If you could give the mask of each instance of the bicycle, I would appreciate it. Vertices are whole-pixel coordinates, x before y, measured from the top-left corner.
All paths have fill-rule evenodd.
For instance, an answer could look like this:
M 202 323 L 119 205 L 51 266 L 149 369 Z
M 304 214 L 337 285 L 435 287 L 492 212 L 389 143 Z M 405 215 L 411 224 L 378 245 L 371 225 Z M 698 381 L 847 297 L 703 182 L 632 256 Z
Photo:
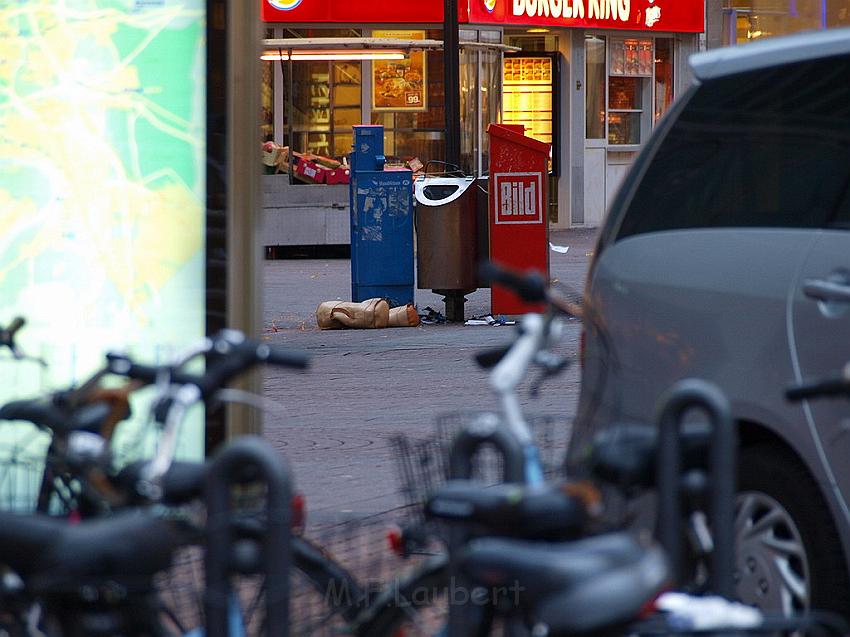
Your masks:
M 2 590 L 4 600 L 14 609 L 8 619 L 10 631 L 36 635 L 43 629 L 65 635 L 88 634 L 164 634 L 153 576 L 167 566 L 175 549 L 199 542 L 205 532 L 211 533 L 216 525 L 197 517 L 199 511 L 191 506 L 163 505 L 168 495 L 166 478 L 173 459 L 179 425 L 190 404 L 210 397 L 233 377 L 259 362 L 304 368 L 307 358 L 253 341 L 233 331 L 218 334 L 186 357 L 185 362 L 202 353 L 207 355 L 206 372 L 195 376 L 178 372 L 182 363 L 169 370 L 127 365 L 128 359 L 110 359 L 112 373 L 155 371 L 157 375 L 170 374 L 170 380 L 180 379 L 180 386 L 161 383 L 163 392 L 154 408 L 165 425 L 154 459 L 143 466 L 132 487 L 147 503 L 122 508 L 107 517 L 85 518 L 77 524 L 42 514 L 23 516 L 1 512 L 0 561 L 14 570 L 3 582 L 15 582 L 11 590 Z M 204 494 L 202 470 L 194 472 L 202 478 L 183 494 L 195 501 Z M 244 554 L 236 561 L 243 569 L 250 562 Z M 252 536 L 238 528 L 240 542 Z M 277 542 L 288 550 L 289 542 L 282 535 Z M 264 528 L 272 529 L 272 517 L 263 519 Z M 35 410 L 30 415 L 42 417 L 45 410 Z M 86 475 L 74 478 L 85 481 Z
M 57 493 L 65 493 L 68 484 L 74 483 L 74 500 L 66 503 L 84 520 L 131 508 L 144 507 L 154 503 L 175 507 L 187 506 L 202 499 L 207 470 L 205 463 L 177 462 L 172 461 L 179 423 L 194 401 L 213 401 L 219 394 L 218 390 L 231 375 L 256 359 L 258 351 L 267 354 L 272 351 L 268 346 L 247 339 L 232 330 L 226 330 L 205 341 L 201 346 L 187 351 L 169 364 L 157 366 L 144 365 L 125 355 L 108 354 L 105 366 L 79 387 L 60 392 L 61 396 L 73 396 L 74 400 L 66 400 L 65 405 L 86 405 L 98 391 L 98 381 L 106 375 L 115 375 L 128 379 L 127 387 L 133 390 L 153 384 L 160 389 L 152 407 L 153 420 L 164 430 L 160 439 L 160 451 L 152 461 L 134 463 L 117 472 L 111 469 L 108 452 L 109 437 L 90 447 L 95 450 L 87 455 L 85 464 L 73 463 L 74 472 L 61 474 L 66 478 L 61 484 L 56 481 L 57 467 L 68 467 L 68 458 L 57 450 L 50 454 L 47 467 L 51 472 L 43 481 L 42 493 L 55 500 Z M 308 538 L 296 534 L 291 541 L 295 569 L 324 600 L 330 590 L 343 592 L 327 610 L 327 616 L 338 616 L 344 624 L 354 627 L 374 621 L 380 622 L 384 604 L 372 606 L 373 594 L 359 583 L 356 577 Z M 53 398 L 17 401 L 0 408 L 0 415 L 29 420 L 41 428 L 56 426 L 65 418 L 74 420 L 76 412 L 70 408 L 63 412 L 63 418 L 53 416 Z M 207 358 L 207 372 L 201 377 L 182 371 L 189 361 L 200 354 Z M 252 538 L 263 529 L 263 520 L 249 519 L 240 522 L 237 532 Z M 298 358 L 296 366 L 301 367 L 307 362 Z M 67 455 L 68 445 L 60 449 Z
M 481 441 L 496 445 L 505 457 L 504 478 L 520 482 L 482 490 L 480 483 L 449 482 L 426 501 L 426 516 L 451 525 L 447 537 L 448 556 L 443 559 L 439 580 L 441 587 L 459 576 L 471 598 L 478 592 L 480 600 L 450 606 L 449 620 L 441 632 L 450 636 L 487 635 L 497 620 L 504 624 L 508 635 L 583 635 L 620 630 L 642 634 L 704 633 L 703 622 L 713 631 L 747 634 L 811 628 L 834 620 L 826 616 L 783 619 L 768 617 L 723 599 L 711 600 L 687 595 L 659 596 L 670 582 L 682 579 L 680 530 L 683 511 L 665 506 L 662 517 L 667 553 L 657 544 L 616 532 L 553 543 L 536 525 L 548 519 L 538 509 L 527 518 L 516 515 L 500 526 L 493 516 L 497 511 L 528 512 L 529 507 L 509 507 L 539 494 L 536 469 L 526 467 L 536 462 L 528 435 L 515 436 L 516 427 L 495 427 L 482 436 L 480 431 L 463 432 L 450 451 L 449 477 L 469 477 L 470 458 Z M 722 404 L 724 399 L 702 384 L 690 383 L 678 388 L 663 399 L 665 428 L 676 435 L 676 445 L 659 444 L 659 436 L 646 426 L 598 443 L 594 475 L 620 481 L 631 476 L 643 478 L 644 486 L 680 495 L 680 470 L 687 467 L 693 504 L 705 506 L 706 482 L 699 477 L 707 448 L 712 449 L 714 530 L 731 525 L 733 481 L 720 478 L 723 468 L 735 459 L 716 462 L 735 443 Z M 719 592 L 730 594 L 732 532 L 718 534 L 710 584 Z M 694 428 L 675 432 L 685 406 L 694 404 L 708 410 L 716 425 L 711 432 Z M 560 531 L 587 532 L 588 499 L 572 493 L 573 513 L 558 520 Z M 545 285 L 538 279 L 499 275 L 528 301 L 547 301 Z M 540 322 L 533 319 L 517 342 L 525 342 L 523 359 L 516 353 L 514 361 L 531 359 Z M 667 617 L 655 613 L 651 620 L 638 621 L 643 611 L 652 610 L 656 604 L 673 613 Z M 493 592 L 510 590 L 512 584 L 528 588 L 509 601 Z M 523 420 L 514 416 L 512 424 L 522 426 Z M 427 582 L 434 572 L 425 572 L 422 581 Z M 686 454 L 676 453 L 681 442 Z M 415 590 L 415 577 L 407 589 Z M 721 619 L 709 622 L 713 613 Z M 688 607 L 700 609 L 689 615 Z M 667 552 L 673 557 L 670 570 Z

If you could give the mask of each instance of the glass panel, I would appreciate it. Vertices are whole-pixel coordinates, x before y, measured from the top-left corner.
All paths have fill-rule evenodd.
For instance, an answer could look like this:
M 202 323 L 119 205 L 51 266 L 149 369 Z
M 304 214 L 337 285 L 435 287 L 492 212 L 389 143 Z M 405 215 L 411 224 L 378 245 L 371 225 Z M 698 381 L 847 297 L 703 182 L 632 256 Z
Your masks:
M 508 124 L 524 124 L 526 134 L 546 143 L 552 143 L 553 97 L 552 85 L 553 71 L 553 59 L 546 57 L 527 57 L 504 57 L 503 110 L 503 123 Z
M 520 47 L 523 52 L 553 52 L 558 50 L 558 39 L 556 35 L 531 35 L 525 33 L 516 35 L 510 34 L 505 35 L 507 45 Z
M 334 133 L 344 133 L 349 132 L 351 127 L 360 123 L 361 113 L 359 106 L 355 108 L 350 107 L 348 108 L 334 108 Z M 337 130 L 341 128 L 344 130 Z
M 294 127 L 296 131 L 312 131 L 317 130 L 328 131 L 330 127 L 330 99 L 329 66 L 327 62 L 300 62 L 292 65 L 294 78 L 293 97 L 293 111 Z
M 431 159 L 438 160 L 444 160 L 445 154 L 444 132 L 428 132 L 418 131 L 410 132 L 396 131 L 391 140 L 385 139 L 385 154 L 396 156 L 403 160 L 408 160 L 416 157 L 424 164 Z
M 264 141 L 272 141 L 274 137 L 274 62 L 262 62 L 261 91 L 261 120 L 260 124 L 261 136 Z
M 476 136 L 478 120 L 478 50 L 463 48 L 460 54 L 460 81 L 461 85 L 460 102 L 461 132 L 460 148 L 461 158 L 461 168 L 469 174 L 476 169 Z
M 343 85 L 351 85 L 360 86 L 361 82 L 361 64 L 358 62 L 334 62 L 332 66 L 334 80 L 334 84 L 338 86 Z
M 652 40 L 645 40 L 612 38 L 610 53 L 610 75 L 649 76 L 652 72 Z
M 638 110 L 642 109 L 642 88 L 644 80 L 640 78 L 626 77 L 609 77 L 609 109 L 619 109 Z
M 489 136 L 486 132 L 488 123 L 500 123 L 500 104 L 502 68 L 500 53 L 492 51 L 482 51 L 481 57 L 482 67 L 481 83 L 480 87 L 481 95 L 482 120 L 483 126 L 481 144 L 481 164 L 482 172 L 486 174 L 489 170 Z
M 423 164 L 432 159 L 444 160 L 444 131 L 445 127 L 444 112 L 443 73 L 442 52 L 428 51 L 427 56 L 428 79 L 427 88 L 427 111 L 407 112 L 371 112 L 371 123 L 383 125 L 385 129 L 385 155 L 398 157 L 405 160 L 417 157 Z M 441 31 L 429 30 L 426 37 L 432 39 L 438 39 L 442 37 Z
M 586 36 L 585 41 L 586 63 L 586 139 L 605 139 L 605 39 L 593 36 Z
M 673 40 L 668 38 L 657 38 L 655 45 L 655 91 L 654 120 L 657 121 L 668 109 L 674 98 L 673 51 Z
M 333 154 L 337 159 L 347 155 L 351 152 L 353 143 L 353 133 L 342 133 L 336 132 L 334 135 L 334 145 Z
M 846 26 L 850 26 L 850 2 L 844 0 L 838 1 L 827 2 L 827 9 L 826 16 L 827 22 L 826 27 L 831 28 Z
M 608 126 L 608 140 L 609 144 L 622 145 L 635 145 L 640 144 L 640 126 L 641 112 L 610 112 Z
M 735 43 L 745 43 L 753 40 L 801 31 L 849 24 L 847 3 L 843 0 L 795 0 L 781 2 L 776 0 L 724 0 L 723 5 L 728 15 L 735 15 Z M 732 27 L 727 20 L 726 25 Z M 724 34 L 726 39 L 730 38 Z
M 329 156 L 330 154 L 330 133 L 315 133 L 311 132 L 307 136 L 306 152 L 318 155 Z

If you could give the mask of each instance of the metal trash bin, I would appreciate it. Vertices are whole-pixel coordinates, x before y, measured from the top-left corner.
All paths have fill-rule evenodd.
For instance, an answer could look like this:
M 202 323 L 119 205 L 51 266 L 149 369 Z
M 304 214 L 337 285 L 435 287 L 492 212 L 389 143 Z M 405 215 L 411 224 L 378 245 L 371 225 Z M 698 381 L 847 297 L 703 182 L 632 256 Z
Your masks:
M 474 177 L 437 177 L 425 176 L 415 182 L 414 194 L 416 202 L 416 221 L 418 289 L 451 290 L 474 290 L 477 286 L 477 268 L 478 260 L 477 237 L 477 190 Z

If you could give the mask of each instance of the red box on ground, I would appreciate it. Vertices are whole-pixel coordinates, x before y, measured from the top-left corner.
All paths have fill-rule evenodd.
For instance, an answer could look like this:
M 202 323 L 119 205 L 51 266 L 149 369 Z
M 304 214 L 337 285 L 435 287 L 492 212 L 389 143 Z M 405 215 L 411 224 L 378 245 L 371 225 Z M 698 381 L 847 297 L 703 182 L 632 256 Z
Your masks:
M 549 281 L 548 201 L 547 190 L 550 145 L 523 135 L 524 126 L 489 124 L 487 131 L 490 136 L 489 195 L 490 258 L 493 262 L 521 272 L 538 271 Z M 502 286 L 493 285 L 491 297 L 491 313 L 496 314 L 520 314 L 543 310 L 542 305 L 525 303 L 514 294 Z

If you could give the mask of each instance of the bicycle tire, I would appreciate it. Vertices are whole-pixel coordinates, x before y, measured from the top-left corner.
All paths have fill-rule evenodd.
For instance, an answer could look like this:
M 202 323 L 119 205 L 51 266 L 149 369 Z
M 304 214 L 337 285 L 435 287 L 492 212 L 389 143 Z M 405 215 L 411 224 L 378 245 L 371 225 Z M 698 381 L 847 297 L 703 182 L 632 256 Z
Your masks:
M 434 606 L 440 596 L 447 591 L 450 578 L 448 555 L 440 553 L 426 560 L 409 575 L 393 582 L 371 603 L 365 617 L 361 617 L 353 632 L 360 637 L 390 637 L 398 633 L 404 624 L 418 619 L 422 611 Z
M 292 538 L 292 556 L 294 568 L 304 575 L 315 591 L 328 603 L 328 595 L 333 595 L 334 606 L 329 604 L 331 612 L 340 616 L 347 622 L 355 621 L 368 602 L 366 593 L 360 586 L 356 579 L 347 569 L 337 562 L 319 545 L 303 537 L 297 536 Z

